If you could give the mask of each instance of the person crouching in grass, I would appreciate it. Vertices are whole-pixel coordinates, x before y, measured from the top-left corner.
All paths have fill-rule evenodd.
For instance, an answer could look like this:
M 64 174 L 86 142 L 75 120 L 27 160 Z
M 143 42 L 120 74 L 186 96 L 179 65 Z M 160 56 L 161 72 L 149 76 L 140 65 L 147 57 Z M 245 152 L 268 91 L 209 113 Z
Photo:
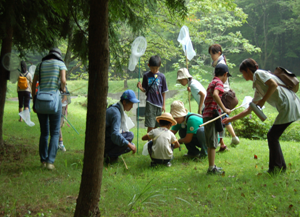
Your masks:
M 222 95 L 224 91 L 223 85 L 226 81 L 229 76 L 231 76 L 228 69 L 227 65 L 223 64 L 218 64 L 215 69 L 215 76 L 209 85 L 207 89 L 207 96 L 204 103 L 205 107 L 203 113 L 203 119 L 204 123 L 209 121 L 215 117 L 216 110 L 218 114 L 222 114 L 220 108 L 229 115 L 232 111 L 225 107 L 221 100 Z M 216 121 L 215 121 L 208 124 L 204 125 L 205 138 L 208 149 L 208 153 L 209 167 L 207 174 L 223 174 L 222 168 L 216 167 L 215 162 L 215 150 L 218 145 L 218 133 L 216 127 Z
M 158 122 L 160 127 L 152 130 L 142 137 L 142 140 L 153 140 L 148 142 L 148 149 L 150 157 L 152 161 L 150 166 L 154 166 L 158 164 L 163 164 L 169 167 L 171 166 L 171 162 L 170 162 L 173 158 L 173 149 L 176 148 L 180 147 L 180 146 L 175 136 L 170 130 L 171 126 L 176 125 L 177 123 L 173 118 L 171 114 L 169 113 L 164 113 L 160 116 L 156 117 L 156 121 Z

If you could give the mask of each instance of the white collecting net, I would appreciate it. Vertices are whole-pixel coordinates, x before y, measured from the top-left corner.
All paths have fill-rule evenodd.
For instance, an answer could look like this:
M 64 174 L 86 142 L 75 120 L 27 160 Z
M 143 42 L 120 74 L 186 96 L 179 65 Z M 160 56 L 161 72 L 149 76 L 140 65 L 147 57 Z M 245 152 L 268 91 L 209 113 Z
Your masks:
M 147 43 L 146 39 L 142 36 L 138 36 L 133 42 L 131 46 L 131 54 L 129 62 L 128 69 L 133 72 L 137 64 L 139 59 L 145 52 L 147 47 Z
M 13 83 L 17 82 L 20 72 L 19 70 L 21 61 L 20 60 L 20 59 L 16 54 L 12 53 L 7 53 L 3 56 L 2 60 L 2 64 L 5 69 L 9 71 L 10 71 L 10 81 Z
M 23 110 L 23 111 L 19 113 L 19 116 L 24 120 L 27 125 L 31 127 L 36 125 L 35 124 L 35 123 L 31 121 L 30 116 L 29 109 L 27 109 Z
M 36 69 L 36 66 L 35 65 L 31 65 L 28 70 L 32 77 L 33 79 L 34 75 Z
M 188 60 L 191 60 L 196 54 L 196 52 L 194 51 L 192 43 L 189 35 L 189 31 L 187 26 L 183 26 L 180 31 L 177 41 L 181 44 L 182 44 L 183 50 L 184 51 L 186 55 Z

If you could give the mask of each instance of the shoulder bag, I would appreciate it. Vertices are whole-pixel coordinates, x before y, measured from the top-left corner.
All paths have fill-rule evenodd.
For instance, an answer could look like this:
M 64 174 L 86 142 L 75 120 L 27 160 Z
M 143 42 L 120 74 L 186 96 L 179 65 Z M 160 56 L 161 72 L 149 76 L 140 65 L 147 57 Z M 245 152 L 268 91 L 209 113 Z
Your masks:
M 44 91 L 40 90 L 40 86 L 39 84 L 38 91 L 36 94 L 35 101 L 35 109 L 37 113 L 44 114 L 56 114 L 58 110 L 59 102 L 60 98 L 60 94 L 58 90 L 54 91 Z M 39 68 L 39 82 L 41 85 L 41 69 L 42 61 Z

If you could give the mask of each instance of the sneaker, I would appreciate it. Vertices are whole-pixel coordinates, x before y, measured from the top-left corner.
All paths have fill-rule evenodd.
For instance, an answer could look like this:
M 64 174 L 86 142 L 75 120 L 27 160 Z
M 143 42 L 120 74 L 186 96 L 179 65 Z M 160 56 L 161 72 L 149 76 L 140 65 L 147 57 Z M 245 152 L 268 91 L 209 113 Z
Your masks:
M 207 174 L 208 175 L 224 175 L 225 173 L 225 171 L 221 170 L 223 169 L 215 166 L 214 167 L 212 170 L 208 169 Z
M 46 168 L 50 170 L 54 170 L 55 168 L 54 164 L 48 163 L 46 164 Z
M 66 149 L 64 145 L 59 143 L 58 146 L 58 148 L 64 152 L 66 151 Z
M 185 154 L 184 153 L 184 157 L 192 159 L 196 158 L 200 158 L 201 157 L 200 154 L 195 155 Z
M 238 137 L 236 136 L 237 137 L 233 137 L 231 141 L 231 144 L 229 145 L 234 145 L 232 146 L 237 145 L 240 143 L 240 142 Z
M 216 152 L 223 152 L 229 149 L 227 147 L 226 145 L 222 147 L 221 145 L 220 149 Z
M 171 162 L 169 162 L 165 165 L 168 167 L 171 167 L 172 163 L 171 165 Z

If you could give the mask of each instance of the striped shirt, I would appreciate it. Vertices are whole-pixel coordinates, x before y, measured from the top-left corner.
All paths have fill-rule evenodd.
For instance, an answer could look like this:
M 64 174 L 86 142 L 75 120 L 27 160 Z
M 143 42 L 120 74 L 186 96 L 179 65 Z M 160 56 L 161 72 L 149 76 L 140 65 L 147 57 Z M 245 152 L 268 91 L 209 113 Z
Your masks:
M 49 59 L 51 60 L 46 60 L 42 62 L 41 71 L 41 79 L 39 78 L 39 80 L 40 90 L 47 91 L 55 91 L 59 89 L 59 83 L 60 71 L 63 70 L 67 70 L 67 69 L 64 63 L 61 61 L 54 59 Z M 35 75 L 37 75 L 39 77 L 39 72 L 40 64 L 38 64 L 37 68 L 36 66 Z
M 203 113 L 203 118 L 208 117 L 214 117 L 213 109 L 214 110 L 218 109 L 219 114 L 221 114 L 221 110 L 217 103 L 216 102 L 213 97 L 213 93 L 215 89 L 219 90 L 219 94 L 220 100 L 222 96 L 224 91 L 223 83 L 218 77 L 214 77 L 212 81 L 209 85 L 207 89 L 207 94 L 206 98 L 204 102 L 205 106 Z

